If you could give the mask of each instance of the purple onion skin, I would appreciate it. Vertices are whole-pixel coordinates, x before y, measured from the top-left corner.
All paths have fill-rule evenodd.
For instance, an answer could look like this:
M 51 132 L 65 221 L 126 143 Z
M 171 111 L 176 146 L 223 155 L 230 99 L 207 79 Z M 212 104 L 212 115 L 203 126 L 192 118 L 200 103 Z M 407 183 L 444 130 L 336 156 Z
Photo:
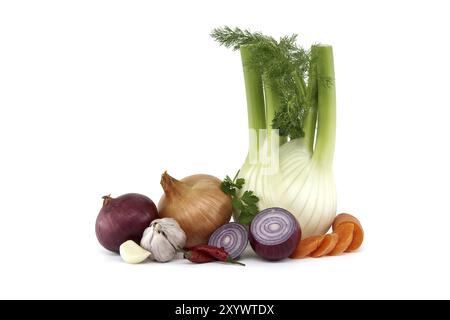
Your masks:
M 262 210 L 259 214 L 264 212 L 268 210 L 279 210 L 284 212 L 292 216 L 292 221 L 294 225 L 294 229 L 290 237 L 285 241 L 281 243 L 277 244 L 269 245 L 263 244 L 256 240 L 253 234 L 251 224 L 249 230 L 249 239 L 251 246 L 256 253 L 261 257 L 266 260 L 271 261 L 277 261 L 282 260 L 288 257 L 293 253 L 297 246 L 301 238 L 301 228 L 296 218 L 290 213 L 286 210 L 281 208 L 267 208 L 269 209 Z M 252 223 L 256 219 L 256 216 Z
M 157 208 L 153 201 L 147 197 L 143 195 L 135 193 L 128 193 L 115 198 L 104 196 L 104 202 L 96 220 L 96 236 L 101 245 L 108 250 L 119 253 L 119 248 L 121 244 L 128 240 L 132 240 L 139 244 L 143 233 L 153 220 L 158 218 L 158 213 Z

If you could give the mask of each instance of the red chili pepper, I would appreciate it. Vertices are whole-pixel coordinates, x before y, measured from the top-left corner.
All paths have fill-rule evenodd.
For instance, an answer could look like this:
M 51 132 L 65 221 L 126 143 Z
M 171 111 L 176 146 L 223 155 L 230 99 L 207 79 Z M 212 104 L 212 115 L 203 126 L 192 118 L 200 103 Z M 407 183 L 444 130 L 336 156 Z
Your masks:
M 196 252 L 197 252 L 210 257 L 214 260 L 231 263 L 242 265 L 246 266 L 245 265 L 231 258 L 227 251 L 225 249 L 207 245 L 198 245 L 189 249 L 191 250 L 189 251 Z
M 184 253 L 184 258 L 187 259 L 192 262 L 197 263 L 205 263 L 214 261 L 216 260 L 212 257 L 199 251 L 189 250 Z

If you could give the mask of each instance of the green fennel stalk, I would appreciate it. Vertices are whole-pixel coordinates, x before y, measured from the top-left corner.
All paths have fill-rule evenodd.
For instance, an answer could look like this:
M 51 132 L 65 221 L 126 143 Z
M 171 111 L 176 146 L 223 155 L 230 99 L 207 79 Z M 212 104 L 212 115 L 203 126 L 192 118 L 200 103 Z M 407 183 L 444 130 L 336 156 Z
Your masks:
M 317 60 L 316 64 L 317 72 L 317 97 L 318 95 L 317 104 L 318 104 L 317 137 L 316 144 L 313 155 L 315 161 L 325 166 L 332 166 L 335 144 L 336 118 L 336 108 L 335 83 L 333 53 L 331 46 L 320 45 L 316 47 L 317 53 Z
M 315 154 L 314 159 L 324 165 L 331 165 L 334 151 L 335 137 L 335 97 L 333 55 L 331 46 L 321 45 L 314 45 L 308 51 L 295 45 L 296 35 L 282 37 L 277 41 L 273 38 L 257 32 L 253 33 L 244 29 L 224 27 L 213 30 L 212 37 L 221 44 L 235 50 L 240 49 L 243 65 L 248 111 L 249 129 L 267 129 L 268 138 L 272 136 L 271 129 L 278 129 L 280 134 L 280 145 L 297 138 L 304 137 L 304 143 L 311 154 Z M 263 144 L 257 133 L 252 132 L 250 147 L 259 150 Z
M 250 47 L 242 46 L 240 50 L 243 67 L 245 87 L 246 91 L 247 104 L 248 112 L 248 120 L 249 128 L 258 130 L 266 128 L 266 122 L 264 112 L 264 96 L 262 82 L 262 77 L 259 71 L 254 69 L 249 63 L 251 59 L 252 52 Z

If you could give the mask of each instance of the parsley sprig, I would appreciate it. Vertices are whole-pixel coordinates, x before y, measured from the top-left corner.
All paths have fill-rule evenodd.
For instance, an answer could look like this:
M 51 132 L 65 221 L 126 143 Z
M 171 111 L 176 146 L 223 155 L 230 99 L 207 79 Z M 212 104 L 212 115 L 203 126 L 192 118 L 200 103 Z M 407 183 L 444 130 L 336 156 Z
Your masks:
M 240 211 L 239 222 L 244 225 L 249 225 L 253 219 L 259 211 L 257 203 L 258 203 L 259 199 L 256 195 L 252 192 L 254 191 L 246 190 L 239 198 L 238 191 L 241 190 L 245 183 L 245 179 L 241 178 L 237 178 L 239 173 L 239 170 L 233 179 L 232 179 L 227 175 L 225 179 L 221 183 L 221 190 L 226 194 L 231 196 L 232 200 L 232 205 L 234 209 Z

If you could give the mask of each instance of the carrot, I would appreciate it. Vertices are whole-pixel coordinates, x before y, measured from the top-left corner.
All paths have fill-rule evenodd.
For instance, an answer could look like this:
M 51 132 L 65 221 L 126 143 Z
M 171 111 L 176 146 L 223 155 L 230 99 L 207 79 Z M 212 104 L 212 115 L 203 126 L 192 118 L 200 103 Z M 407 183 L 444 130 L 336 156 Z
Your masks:
M 337 215 L 332 226 L 333 233 L 329 234 L 309 237 L 300 241 L 294 252 L 289 258 L 298 259 L 309 256 L 314 257 L 321 257 L 325 255 L 337 255 L 355 250 L 359 248 L 363 242 L 364 234 L 361 224 L 358 219 L 348 214 L 345 213 Z
M 354 228 L 355 228 L 353 224 L 351 223 L 343 223 L 336 227 L 336 228 L 333 232 L 338 235 L 338 241 L 335 247 L 329 254 L 330 255 L 339 255 L 346 251 L 352 242 L 353 238 Z
M 354 226 L 353 234 L 353 238 L 351 243 L 345 251 L 348 252 L 353 251 L 359 248 L 361 245 L 363 241 L 364 237 L 364 232 L 361 224 L 358 219 L 349 214 L 343 213 L 337 216 L 334 221 L 332 227 L 334 232 L 341 224 L 346 223 L 352 223 Z
M 300 259 L 308 256 L 318 248 L 322 242 L 325 236 L 323 235 L 319 235 L 321 236 L 312 236 L 300 241 L 297 247 L 293 253 L 290 257 L 291 258 L 296 259 Z
M 335 247 L 337 243 L 339 238 L 337 234 L 333 233 L 326 235 L 318 248 L 318 249 L 311 253 L 311 257 L 317 258 L 326 255 L 332 251 Z

